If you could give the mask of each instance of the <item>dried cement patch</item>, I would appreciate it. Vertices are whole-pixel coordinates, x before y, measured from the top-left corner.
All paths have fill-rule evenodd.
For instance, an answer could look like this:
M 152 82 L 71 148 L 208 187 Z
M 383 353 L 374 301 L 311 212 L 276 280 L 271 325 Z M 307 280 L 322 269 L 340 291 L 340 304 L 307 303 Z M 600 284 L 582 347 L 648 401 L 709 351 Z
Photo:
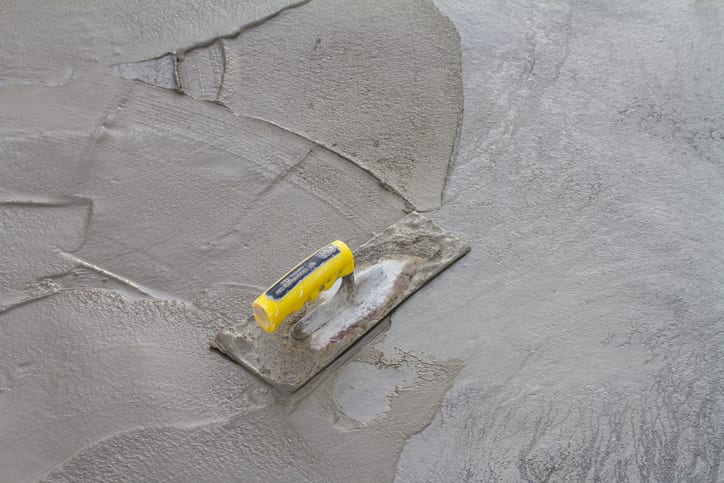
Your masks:
M 460 77 L 459 40 L 454 26 L 428 1 L 399 0 L 371 2 L 316 0 L 289 10 L 261 24 L 198 48 L 191 48 L 180 54 L 175 72 L 180 86 L 169 84 L 174 72 L 166 57 L 117 67 L 115 72 L 123 77 L 142 80 L 163 87 L 178 87 L 180 91 L 199 99 L 218 101 L 238 114 L 265 120 L 310 139 L 352 160 L 398 192 L 421 212 L 439 207 L 457 134 L 462 104 Z

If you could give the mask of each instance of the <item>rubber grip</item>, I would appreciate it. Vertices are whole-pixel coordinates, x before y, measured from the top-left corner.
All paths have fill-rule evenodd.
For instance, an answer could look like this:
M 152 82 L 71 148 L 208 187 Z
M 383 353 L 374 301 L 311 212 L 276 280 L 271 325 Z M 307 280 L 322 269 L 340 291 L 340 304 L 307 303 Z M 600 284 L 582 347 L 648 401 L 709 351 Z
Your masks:
M 354 270 L 354 258 L 351 250 L 344 242 L 336 240 L 309 256 L 278 280 L 252 303 L 253 316 L 260 327 L 265 331 L 269 333 L 276 331 L 286 317 L 299 310 L 308 302 L 315 300 L 321 291 L 328 290 L 338 278 L 352 274 Z

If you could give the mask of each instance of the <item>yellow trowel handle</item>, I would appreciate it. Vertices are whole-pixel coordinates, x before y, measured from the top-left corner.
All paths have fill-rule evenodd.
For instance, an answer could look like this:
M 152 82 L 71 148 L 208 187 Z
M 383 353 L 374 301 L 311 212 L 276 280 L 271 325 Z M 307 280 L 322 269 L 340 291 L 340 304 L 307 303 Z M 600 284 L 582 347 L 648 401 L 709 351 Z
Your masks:
M 337 240 L 319 250 L 307 258 L 291 270 L 257 298 L 252 305 L 254 318 L 262 329 L 270 333 L 275 331 L 287 316 L 301 309 L 306 302 L 316 299 L 321 291 L 329 289 L 338 278 L 347 276 L 352 274 L 354 270 L 354 258 L 351 250 L 344 242 Z

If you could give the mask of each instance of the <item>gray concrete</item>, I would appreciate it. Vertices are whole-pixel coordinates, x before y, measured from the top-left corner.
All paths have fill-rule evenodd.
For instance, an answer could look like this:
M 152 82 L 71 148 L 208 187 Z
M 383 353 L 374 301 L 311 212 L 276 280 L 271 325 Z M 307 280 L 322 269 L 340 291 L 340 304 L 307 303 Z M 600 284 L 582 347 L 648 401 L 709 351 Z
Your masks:
M 465 112 L 459 149 L 443 206 L 433 219 L 456 230 L 474 246 L 468 258 L 396 314 L 384 347 L 401 346 L 464 360 L 466 366 L 430 427 L 408 442 L 396 472 L 399 481 L 584 480 L 722 481 L 724 439 L 724 63 L 724 4 L 713 2 L 462 2 L 440 1 L 441 10 L 453 18 L 462 38 Z
M 118 64 L 140 62 L 241 32 L 283 9 L 289 2 L 213 6 L 201 1 L 142 8 L 132 3 L 102 2 L 99 6 L 20 2 L 0 8 L 0 329 L 0 481 L 242 481 L 723 480 L 724 429 L 724 4 L 714 1 L 435 1 L 459 32 L 464 100 L 460 135 L 446 184 L 430 176 L 431 200 L 444 188 L 441 208 L 426 214 L 473 246 L 466 257 L 414 295 L 393 314 L 391 328 L 342 368 L 318 381 L 301 397 L 286 402 L 227 358 L 206 349 L 215 330 L 243 319 L 254 294 L 300 257 L 338 236 L 356 245 L 401 216 L 413 198 L 372 175 L 363 161 L 326 147 L 326 140 L 235 114 L 219 105 L 120 77 L 140 72 Z M 390 17 L 412 23 L 408 35 L 430 52 L 438 36 L 452 58 L 445 22 L 427 2 L 396 2 Z M 189 87 L 198 98 L 214 100 L 218 93 L 201 81 Z M 173 86 L 163 71 L 146 64 L 143 76 Z M 356 22 L 338 24 L 372 33 L 377 22 Z M 434 102 L 457 102 L 452 88 Z M 419 59 L 411 74 L 425 75 L 427 66 Z M 375 57 L 354 66 L 362 76 Z M 340 49 L 358 37 L 340 34 Z M 211 54 L 195 65 L 215 64 Z M 315 0 L 286 12 L 314 7 Z

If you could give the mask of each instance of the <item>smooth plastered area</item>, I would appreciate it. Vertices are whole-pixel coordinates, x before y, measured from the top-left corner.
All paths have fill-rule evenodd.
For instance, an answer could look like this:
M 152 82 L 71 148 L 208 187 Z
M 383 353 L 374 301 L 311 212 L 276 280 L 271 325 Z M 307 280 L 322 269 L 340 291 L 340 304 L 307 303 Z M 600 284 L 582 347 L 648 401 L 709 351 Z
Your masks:
M 525 1 L 451 0 L 136 2 L 0 1 L 0 481 L 311 481 L 721 481 L 724 475 L 724 58 L 724 4 L 714 1 Z M 254 297 L 299 260 L 335 238 L 356 247 L 415 209 L 467 242 L 472 251 L 397 308 L 386 331 L 287 399 L 208 345 L 217 330 L 246 320 Z

